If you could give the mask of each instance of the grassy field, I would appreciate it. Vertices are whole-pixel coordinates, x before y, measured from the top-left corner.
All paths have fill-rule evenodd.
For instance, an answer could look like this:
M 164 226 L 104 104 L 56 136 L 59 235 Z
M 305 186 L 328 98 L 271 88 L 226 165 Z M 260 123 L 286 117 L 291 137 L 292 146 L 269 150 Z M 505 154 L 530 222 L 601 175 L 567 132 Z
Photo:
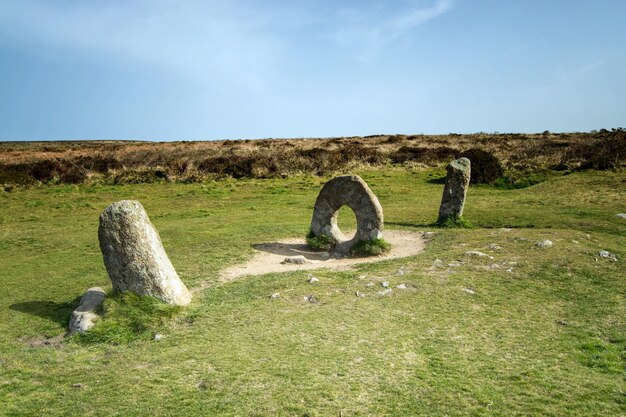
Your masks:
M 394 169 L 357 171 L 378 196 L 385 211 L 386 228 L 436 232 L 423 253 L 410 258 L 364 265 L 352 271 L 315 270 L 319 283 L 307 284 L 308 272 L 247 277 L 225 284 L 218 283 L 218 271 L 249 258 L 252 244 L 306 235 L 316 195 L 327 178 L 306 176 L 283 179 L 230 179 L 189 184 L 161 183 L 126 185 L 51 185 L 0 193 L 0 415 L 155 416 L 178 415 L 274 416 L 465 415 L 546 415 L 615 416 L 626 415 L 626 272 L 626 221 L 614 215 L 626 212 L 626 172 L 572 172 L 528 188 L 509 191 L 489 186 L 470 187 L 465 215 L 475 229 L 435 229 L 430 226 L 436 219 L 442 188 L 442 169 Z M 91 285 L 110 289 L 97 241 L 98 216 L 109 203 L 123 199 L 137 199 L 144 205 L 183 281 L 192 289 L 202 287 L 190 307 L 148 331 L 165 335 L 159 342 L 145 336 L 124 344 L 90 343 L 75 339 L 45 341 L 63 333 L 76 300 Z M 381 281 L 409 287 L 380 297 Z M 494 260 L 465 256 L 470 249 L 493 255 Z M 617 263 L 597 256 L 601 249 L 618 255 Z M 551 248 L 537 248 L 536 243 L 547 238 L 555 243 Z M 312 293 L 320 302 L 302 301 Z M 282 297 L 271 301 L 269 295 L 278 292 Z

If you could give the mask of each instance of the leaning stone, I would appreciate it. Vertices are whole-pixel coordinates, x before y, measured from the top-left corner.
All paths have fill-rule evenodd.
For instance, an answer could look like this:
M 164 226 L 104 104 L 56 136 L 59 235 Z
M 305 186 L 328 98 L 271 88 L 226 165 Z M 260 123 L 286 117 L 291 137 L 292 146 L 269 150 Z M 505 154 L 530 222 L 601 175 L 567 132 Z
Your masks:
M 96 323 L 101 317 L 99 313 L 106 296 L 105 292 L 102 288 L 96 287 L 88 289 L 81 299 L 78 307 L 72 314 L 69 325 L 69 329 L 70 333 L 84 333 L 94 327 Z
M 363 180 L 358 176 L 345 175 L 333 178 L 324 185 L 317 198 L 310 228 L 315 237 L 330 236 L 336 243 L 335 250 L 340 253 L 348 253 L 355 243 L 383 238 L 383 210 L 377 198 Z M 355 215 L 357 223 L 357 230 L 354 238 L 348 239 L 337 226 L 337 217 L 340 208 L 346 205 L 352 209 Z
M 450 218 L 454 219 L 462 217 L 464 206 L 467 191 L 469 186 L 471 166 L 470 160 L 466 158 L 460 158 L 448 164 L 447 171 L 447 175 L 438 218 L 438 222 L 443 222 Z
M 282 264 L 295 264 L 300 265 L 305 264 L 308 262 L 306 258 L 302 255 L 297 255 L 299 256 L 294 256 L 285 258 L 283 262 L 280 263 Z
M 131 292 L 141 295 L 157 297 L 170 305 L 186 305 L 190 303 L 192 296 L 177 274 L 164 249 L 159 235 L 141 204 L 136 201 L 125 200 L 111 204 L 106 208 L 100 217 L 99 235 L 100 247 L 103 254 L 104 262 L 113 286 L 113 290 L 121 292 Z

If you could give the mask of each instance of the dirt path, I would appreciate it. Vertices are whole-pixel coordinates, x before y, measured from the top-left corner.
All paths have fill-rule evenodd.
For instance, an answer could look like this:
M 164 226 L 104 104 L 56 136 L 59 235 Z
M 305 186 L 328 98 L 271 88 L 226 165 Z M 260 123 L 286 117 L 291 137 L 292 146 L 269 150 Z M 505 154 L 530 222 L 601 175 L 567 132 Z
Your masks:
M 264 244 L 254 245 L 255 254 L 248 262 L 225 269 L 220 275 L 220 281 L 227 282 L 242 276 L 284 272 L 325 268 L 336 270 L 343 270 L 348 269 L 357 264 L 368 263 L 411 256 L 418 254 L 424 249 L 425 241 L 421 232 L 397 231 L 384 231 L 384 238 L 393 246 L 389 254 L 377 257 L 361 258 L 354 258 L 348 257 L 334 258 L 327 252 L 315 252 L 310 250 L 303 239 L 293 238 Z M 307 263 L 301 265 L 289 264 L 282 264 L 286 257 L 298 256 L 302 255 L 307 259 Z

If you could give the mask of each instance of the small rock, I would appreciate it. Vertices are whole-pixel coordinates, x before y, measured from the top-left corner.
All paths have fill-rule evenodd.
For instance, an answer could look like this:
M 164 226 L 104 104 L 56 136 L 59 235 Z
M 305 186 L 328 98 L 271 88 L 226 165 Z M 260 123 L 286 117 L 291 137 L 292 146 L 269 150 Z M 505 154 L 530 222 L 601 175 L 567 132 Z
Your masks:
M 385 296 L 392 293 L 393 290 L 389 288 L 387 288 L 377 293 L 381 296 Z
M 311 284 L 319 282 L 319 279 L 317 277 L 310 275 L 309 276 L 308 282 Z
M 466 254 L 464 255 L 468 256 L 487 257 L 492 260 L 495 258 L 484 253 L 477 251 L 468 251 L 464 253 Z
M 557 320 L 556 323 L 562 326 L 568 326 L 566 325 L 570 324 L 565 321 L 561 320 Z
M 389 282 L 385 281 L 381 283 L 381 286 L 384 288 L 388 288 L 389 286 Z
M 489 249 L 494 250 L 500 250 L 502 249 L 498 244 L 492 243 L 488 245 Z
M 493 269 L 500 269 L 501 266 L 499 264 L 495 263 L 488 266 L 490 267 L 488 268 Z
M 163 340 L 164 336 L 165 335 L 159 334 L 158 333 L 154 335 L 153 338 L 154 341 L 158 341 Z
M 406 274 L 406 268 L 404 267 L 400 267 L 396 272 L 397 275 L 401 276 Z
M 361 275 L 357 278 L 359 279 L 362 280 L 360 279 L 365 279 L 366 277 L 366 275 Z
M 397 285 L 396 288 L 399 289 L 405 289 L 407 288 L 406 284 L 402 283 L 404 284 Z
M 503 232 L 509 232 L 513 229 L 509 228 L 500 228 L 499 230 Z
M 433 265 L 438 266 L 440 266 L 442 264 L 442 260 L 438 259 L 436 259 L 433 261 Z
M 370 282 L 371 283 L 366 284 L 366 287 L 370 287 L 374 286 L 374 283 Z
M 270 300 L 274 300 L 278 298 L 281 295 L 278 293 L 273 293 L 272 295 L 271 293 Z
M 84 333 L 92 329 L 100 318 L 100 311 L 104 302 L 106 295 L 105 291 L 101 288 L 97 287 L 92 287 L 86 292 L 81 299 L 78 307 L 74 310 L 70 319 L 69 328 L 70 333 Z
M 435 235 L 437 233 L 433 232 L 424 232 L 422 235 L 423 238 L 427 238 L 426 239 L 431 237 Z
M 553 246 L 553 242 L 549 240 L 544 240 L 542 241 L 537 243 L 536 246 L 542 248 L 548 248 Z
M 477 293 L 473 290 L 469 288 L 463 288 L 463 291 L 471 295 L 473 295 Z
M 281 263 L 282 264 L 295 264 L 300 265 L 305 264 L 308 262 L 306 258 L 302 255 L 297 255 L 299 256 L 294 256 L 285 258 Z
M 602 250 L 598 252 L 598 256 L 612 261 L 618 261 L 617 256 L 605 250 Z
M 307 301 L 311 303 L 315 303 L 319 301 L 315 295 L 312 294 L 304 297 L 304 301 Z
M 575 244 L 579 244 L 580 242 L 576 240 L 572 240 L 571 242 Z
M 618 217 L 622 219 L 626 219 L 626 213 L 619 213 L 615 215 L 617 216 L 615 217 Z
M 454 261 L 447 264 L 450 267 L 458 267 L 462 266 L 462 263 L 460 262 Z
M 366 296 L 358 290 L 355 292 L 355 296 L 358 297 L 362 298 Z
M 203 381 L 199 381 L 196 385 L 197 389 L 201 390 L 205 390 L 207 389 L 207 385 L 205 381 L 201 380 Z
M 72 385 L 72 388 L 76 389 L 80 389 L 84 388 L 84 384 L 80 383 L 76 383 Z
M 513 268 L 509 268 L 505 271 L 510 273 L 513 272 Z

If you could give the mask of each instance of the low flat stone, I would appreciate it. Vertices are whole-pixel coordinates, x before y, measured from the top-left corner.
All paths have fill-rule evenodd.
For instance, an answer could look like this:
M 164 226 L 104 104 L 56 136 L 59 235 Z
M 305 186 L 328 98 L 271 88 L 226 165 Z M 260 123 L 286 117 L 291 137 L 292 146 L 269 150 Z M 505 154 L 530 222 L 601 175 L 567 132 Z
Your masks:
M 465 254 L 467 256 L 486 257 L 492 260 L 495 258 L 482 252 L 478 251 L 466 251 Z
M 617 259 L 616 255 L 613 254 L 608 251 L 604 250 L 600 250 L 598 254 L 599 257 L 613 261 L 617 261 Z
M 617 216 L 615 217 L 618 217 L 622 219 L 626 219 L 626 213 L 619 213 L 615 215 Z
M 282 264 L 295 264 L 300 265 L 308 263 L 308 260 L 302 255 L 296 255 L 298 256 L 293 256 L 285 258 L 281 263 Z
M 544 240 L 538 243 L 535 245 L 541 248 L 548 248 L 553 246 L 553 242 L 549 240 Z
M 96 322 L 100 319 L 100 311 L 106 296 L 105 292 L 102 288 L 96 287 L 88 289 L 81 299 L 78 307 L 72 314 L 69 325 L 69 329 L 70 333 L 83 333 L 88 331 L 95 326 Z

